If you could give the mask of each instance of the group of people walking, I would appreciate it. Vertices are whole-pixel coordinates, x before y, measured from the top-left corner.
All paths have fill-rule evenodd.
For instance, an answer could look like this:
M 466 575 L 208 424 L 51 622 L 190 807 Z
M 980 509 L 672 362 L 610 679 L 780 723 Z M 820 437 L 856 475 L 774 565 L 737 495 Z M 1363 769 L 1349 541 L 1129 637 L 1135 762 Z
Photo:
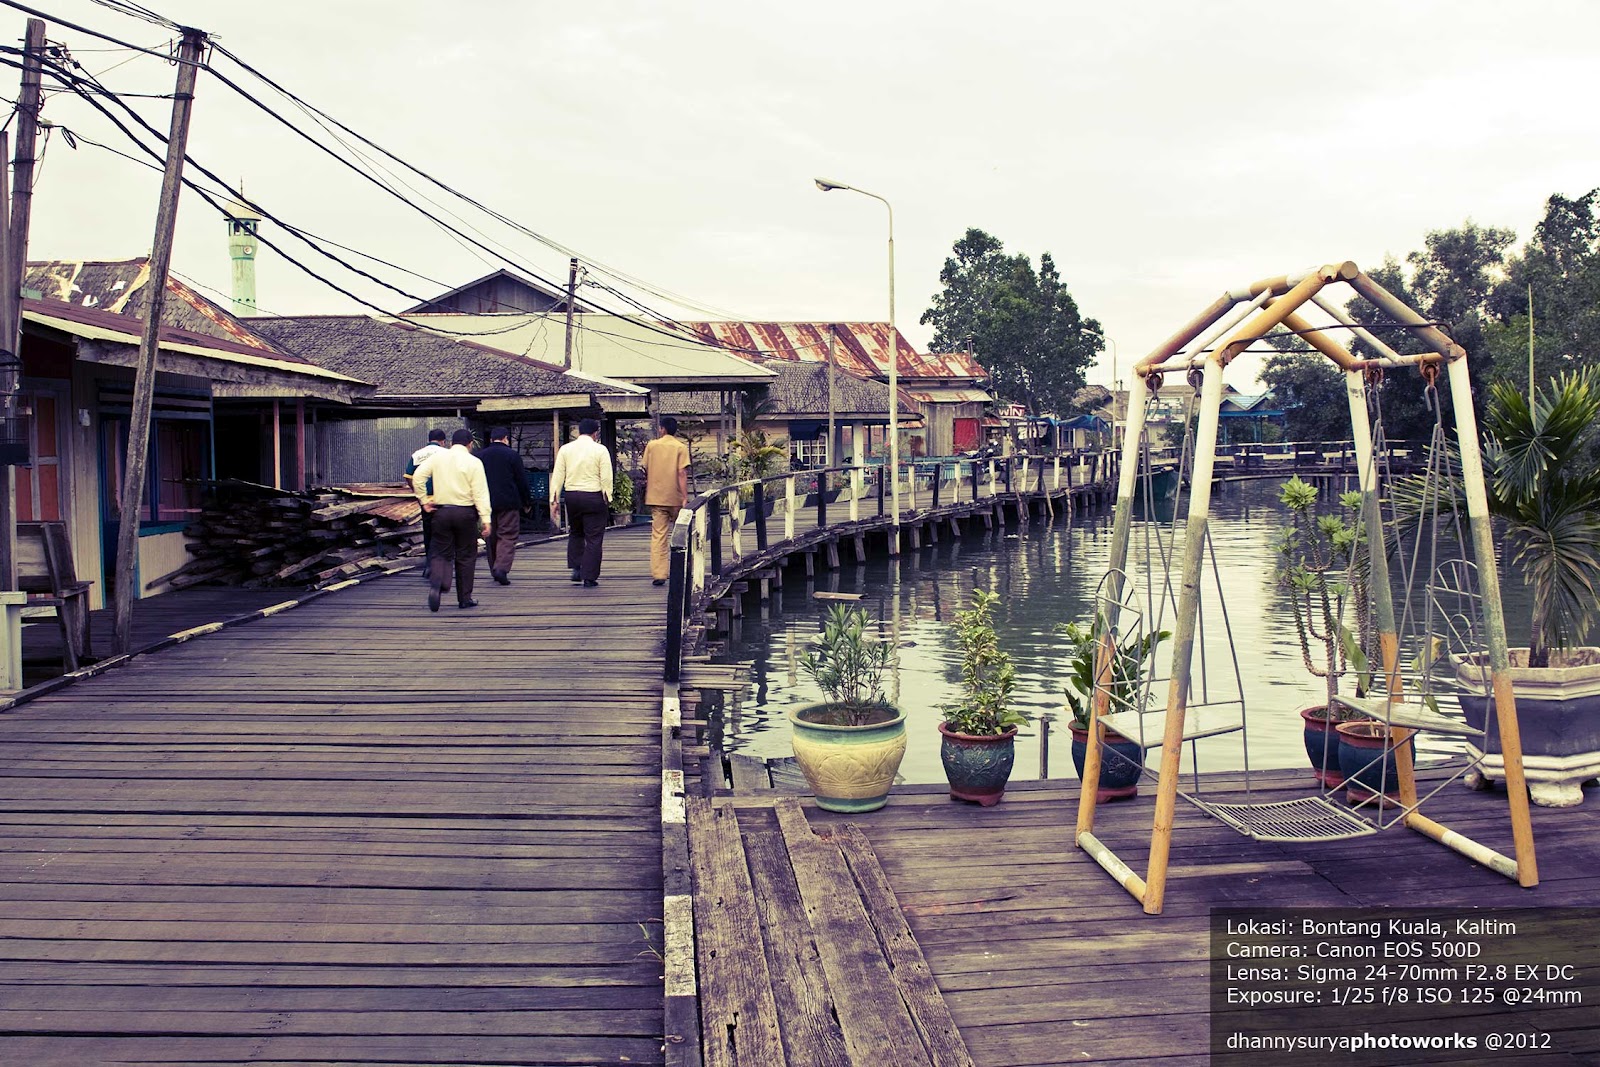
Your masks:
M 520 455 L 510 445 L 509 429 L 495 426 L 489 430 L 490 444 L 475 453 L 473 432 L 462 427 L 448 437 L 442 429 L 430 430 L 428 443 L 413 454 L 405 476 L 421 504 L 429 610 L 437 612 L 453 585 L 460 610 L 478 606 L 473 596 L 478 538 L 485 539 L 491 579 L 508 586 L 522 519 L 534 504 Z M 567 561 L 573 583 L 589 589 L 598 586 L 614 476 L 610 451 L 598 440 L 600 424 L 595 418 L 580 419 L 578 437 L 560 448 L 550 477 L 550 516 L 559 527 L 562 502 L 566 504 L 568 525 Z M 687 496 L 688 447 L 676 437 L 677 423 L 671 416 L 661 419 L 659 436 L 647 444 L 642 457 L 646 475 L 645 503 L 652 513 L 652 581 L 658 587 L 667 581 L 671 527 Z

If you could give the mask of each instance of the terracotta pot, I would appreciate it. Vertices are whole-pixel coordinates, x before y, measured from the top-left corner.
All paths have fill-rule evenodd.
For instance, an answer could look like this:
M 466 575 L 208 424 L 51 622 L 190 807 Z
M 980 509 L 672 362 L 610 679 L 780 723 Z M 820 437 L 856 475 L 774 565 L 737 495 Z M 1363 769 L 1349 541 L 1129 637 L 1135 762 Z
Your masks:
M 1144 751 L 1138 742 L 1130 740 L 1112 731 L 1107 731 L 1107 748 L 1102 754 L 1099 786 L 1097 790 L 1097 801 L 1101 803 L 1137 796 L 1139 780 L 1142 774 Z M 1087 731 L 1071 725 L 1071 756 L 1078 776 L 1082 781 L 1089 737 Z
M 1326 717 L 1327 710 L 1325 706 L 1316 706 L 1300 710 L 1299 714 L 1303 721 L 1303 744 L 1317 781 L 1326 788 L 1338 788 L 1346 781 L 1339 762 L 1339 736 L 1335 729 L 1337 722 Z
M 818 806 L 831 811 L 850 813 L 873 811 L 884 806 L 907 746 L 904 714 L 886 704 L 885 711 L 893 718 L 862 726 L 836 725 L 809 720 L 827 716 L 835 705 L 819 704 L 801 708 L 790 714 L 793 731 L 793 748 L 799 765 L 816 798 Z
M 949 783 L 951 798 L 974 802 L 982 806 L 991 806 L 1001 801 L 1014 764 L 1014 744 L 1017 728 L 1013 726 L 1000 735 L 971 735 L 953 731 L 941 721 L 937 726 L 941 735 L 941 760 Z
M 1344 775 L 1347 801 L 1353 804 L 1381 797 L 1380 805 L 1389 806 L 1399 802 L 1399 781 L 1394 749 L 1387 725 L 1370 720 L 1339 723 L 1336 728 L 1339 736 L 1339 765 Z M 1408 741 L 1414 758 L 1414 741 Z

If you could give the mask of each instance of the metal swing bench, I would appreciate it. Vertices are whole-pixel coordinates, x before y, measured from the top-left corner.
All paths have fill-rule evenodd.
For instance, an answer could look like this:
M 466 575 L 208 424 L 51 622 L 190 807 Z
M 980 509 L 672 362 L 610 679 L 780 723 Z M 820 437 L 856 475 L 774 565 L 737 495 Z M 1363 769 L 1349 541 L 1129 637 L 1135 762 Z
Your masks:
M 1348 261 L 1293 275 L 1270 278 L 1226 293 L 1136 366 L 1130 396 L 1108 571 L 1100 595 L 1101 606 L 1125 611 L 1125 580 L 1146 404 L 1165 373 L 1199 374 L 1199 418 L 1193 429 L 1192 467 L 1165 708 L 1154 712 L 1113 705 L 1106 684 L 1119 641 L 1114 622 L 1100 638 L 1093 703 L 1094 733 L 1086 754 L 1074 841 L 1153 915 L 1163 909 L 1176 802 L 1183 799 L 1250 838 L 1267 841 L 1312 842 L 1358 838 L 1400 823 L 1529 888 L 1538 879 L 1494 550 L 1465 351 Z M 1191 699 L 1210 499 L 1225 368 L 1243 350 L 1279 326 L 1294 332 L 1337 365 L 1346 381 L 1361 494 L 1361 519 L 1371 540 L 1371 603 L 1379 653 L 1377 693 L 1338 702 L 1392 728 L 1400 814 L 1386 824 L 1321 793 L 1285 801 L 1256 802 L 1250 798 L 1247 755 L 1245 800 L 1220 800 L 1180 790 L 1182 745 L 1206 737 L 1245 729 L 1243 708 L 1232 718 Z M 1399 659 L 1403 619 L 1397 622 L 1385 553 L 1378 461 L 1367 395 L 1368 378 L 1389 369 L 1415 366 L 1429 382 L 1446 373 L 1454 409 L 1461 481 L 1468 517 L 1476 599 L 1486 656 L 1503 756 L 1513 850 L 1508 857 L 1422 815 L 1408 739 L 1418 730 L 1473 736 L 1481 732 L 1407 695 Z M 1161 750 L 1147 870 L 1142 878 L 1093 833 L 1105 735 L 1108 728 Z M 1427 349 L 1421 355 L 1400 355 L 1320 292 L 1342 282 Z M 1379 354 L 1361 359 L 1297 313 L 1309 302 Z M 1463 563 L 1447 570 L 1446 592 L 1465 592 Z M 1428 627 L 1438 606 L 1454 631 L 1457 621 L 1437 601 L 1431 576 Z M 1442 454 L 1442 424 L 1436 420 L 1434 454 Z M 1410 579 L 1418 569 L 1412 561 L 1403 616 L 1411 613 Z

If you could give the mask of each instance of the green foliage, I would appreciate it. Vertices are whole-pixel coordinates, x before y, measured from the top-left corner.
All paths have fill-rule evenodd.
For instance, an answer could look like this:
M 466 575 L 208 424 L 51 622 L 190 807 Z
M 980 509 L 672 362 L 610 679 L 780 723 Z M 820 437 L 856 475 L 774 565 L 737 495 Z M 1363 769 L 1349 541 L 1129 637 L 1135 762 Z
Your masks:
M 1025 404 L 1031 414 L 1072 411 L 1073 396 L 1085 385 L 1084 371 L 1105 347 L 1101 327 L 1097 320 L 1083 317 L 1048 252 L 1041 255 L 1037 272 L 1027 254 L 1006 255 L 1001 240 L 973 227 L 956 242 L 940 273 L 941 290 L 919 321 L 935 328 L 932 351 L 971 351 L 990 372 L 990 386 L 1004 398 Z
M 746 429 L 732 444 L 729 457 L 731 480 L 742 481 L 762 478 L 781 471 L 780 463 L 786 459 L 788 453 L 783 448 L 769 443 L 765 432 L 757 429 Z
M 1025 725 L 1027 716 L 1010 706 L 1015 679 L 1015 670 L 1011 657 L 999 649 L 993 622 L 993 609 L 1000 599 L 999 594 L 975 589 L 972 609 L 956 612 L 957 639 L 961 652 L 962 695 L 959 702 L 942 708 L 946 727 L 955 732 L 978 736 L 1003 734 L 1011 727 Z
M 1485 459 L 1491 512 L 1505 521 L 1508 556 L 1521 568 L 1534 593 L 1529 666 L 1548 666 L 1549 652 L 1582 642 L 1592 624 L 1600 591 L 1600 472 L 1583 462 L 1600 416 L 1600 368 L 1589 367 L 1577 372 L 1564 372 L 1532 396 L 1504 381 L 1492 386 L 1486 421 Z
M 1340 676 L 1348 668 L 1356 673 L 1358 696 L 1371 687 L 1368 653 L 1373 637 L 1368 584 L 1370 562 L 1367 555 L 1365 531 L 1348 523 L 1342 514 L 1316 514 L 1318 489 L 1295 476 L 1281 486 L 1279 500 L 1290 510 L 1291 524 L 1283 528 L 1275 547 L 1279 555 L 1276 579 L 1289 598 L 1304 665 L 1310 675 L 1325 680 L 1330 718 L 1337 716 L 1334 703 Z M 1342 493 L 1339 503 L 1343 512 L 1358 513 L 1362 503 L 1360 492 Z M 1346 600 L 1351 602 L 1356 625 L 1352 628 L 1344 623 Z
M 1350 436 L 1350 420 L 1345 381 L 1331 361 L 1319 353 L 1294 352 L 1269 357 L 1260 375 L 1262 382 L 1272 393 L 1275 405 L 1285 412 L 1285 438 L 1292 441 L 1315 442 L 1343 440 Z
M 886 704 L 881 682 L 883 673 L 893 660 L 893 649 L 867 632 L 870 617 L 864 609 L 833 604 L 816 647 L 801 658 L 801 667 L 823 691 L 829 702 L 846 711 L 850 725 L 862 725 L 872 719 L 872 714 Z
M 1103 674 L 1101 688 L 1107 695 L 1109 712 L 1144 710 L 1146 691 L 1144 684 L 1145 663 L 1153 656 L 1160 643 L 1171 635 L 1166 630 L 1144 635 L 1133 634 L 1118 644 L 1107 644 L 1108 625 L 1103 613 L 1097 613 L 1092 622 L 1067 623 L 1062 630 L 1070 642 L 1065 696 L 1072 716 L 1072 726 L 1083 731 L 1089 730 L 1093 714 L 1097 652 L 1107 646 L 1113 655 L 1107 673 Z
M 613 491 L 610 503 L 611 510 L 618 514 L 632 514 L 635 489 L 632 477 L 626 470 L 617 467 L 614 471 Z

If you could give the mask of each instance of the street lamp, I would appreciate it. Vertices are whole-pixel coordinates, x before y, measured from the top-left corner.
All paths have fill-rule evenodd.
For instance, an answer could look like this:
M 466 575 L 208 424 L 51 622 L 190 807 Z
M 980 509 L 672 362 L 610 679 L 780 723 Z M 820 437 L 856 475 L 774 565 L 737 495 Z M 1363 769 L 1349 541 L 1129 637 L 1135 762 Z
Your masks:
M 853 191 L 880 201 L 884 204 L 888 212 L 888 258 L 889 304 L 888 310 L 890 418 L 889 427 L 889 463 L 891 478 L 892 531 L 889 545 L 891 555 L 899 555 L 900 504 L 898 458 L 898 334 L 895 325 L 895 296 L 893 218 L 892 206 L 886 198 L 853 186 L 819 177 L 814 180 L 818 190 L 825 192 L 840 190 Z

